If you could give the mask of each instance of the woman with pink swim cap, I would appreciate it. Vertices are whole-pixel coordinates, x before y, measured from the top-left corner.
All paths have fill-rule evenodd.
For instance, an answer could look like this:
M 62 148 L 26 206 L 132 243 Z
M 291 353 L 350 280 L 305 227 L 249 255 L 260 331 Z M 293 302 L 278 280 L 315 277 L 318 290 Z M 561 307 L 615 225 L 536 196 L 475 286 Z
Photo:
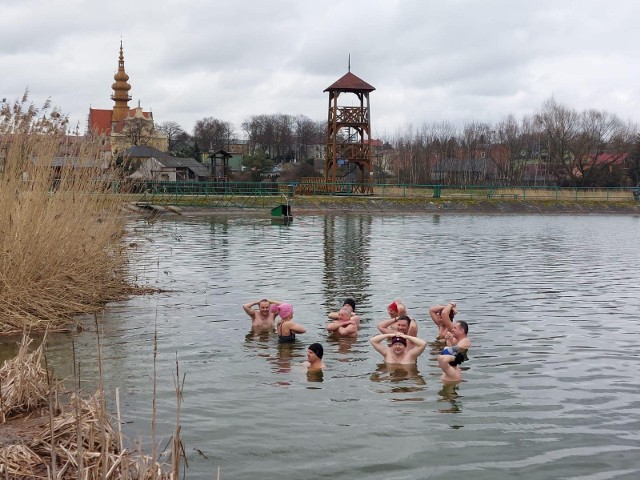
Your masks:
M 293 321 L 293 305 L 286 303 L 282 303 L 278 305 L 274 304 L 270 307 L 272 312 L 279 316 L 280 320 L 276 328 L 280 344 L 281 343 L 286 343 L 295 342 L 295 333 L 302 334 L 306 333 L 306 329 Z

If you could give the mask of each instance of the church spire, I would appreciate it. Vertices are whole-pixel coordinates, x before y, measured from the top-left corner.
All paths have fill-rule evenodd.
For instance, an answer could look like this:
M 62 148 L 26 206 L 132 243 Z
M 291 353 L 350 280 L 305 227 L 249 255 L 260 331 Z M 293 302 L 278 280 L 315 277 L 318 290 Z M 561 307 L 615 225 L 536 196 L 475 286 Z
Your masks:
M 118 70 L 114 77 L 115 82 L 111 85 L 114 92 L 111 98 L 115 103 L 112 116 L 112 123 L 116 123 L 126 117 L 129 111 L 128 102 L 132 98 L 128 93 L 132 86 L 128 83 L 129 77 L 125 72 L 124 63 L 124 59 L 122 41 L 121 42 L 119 54 Z

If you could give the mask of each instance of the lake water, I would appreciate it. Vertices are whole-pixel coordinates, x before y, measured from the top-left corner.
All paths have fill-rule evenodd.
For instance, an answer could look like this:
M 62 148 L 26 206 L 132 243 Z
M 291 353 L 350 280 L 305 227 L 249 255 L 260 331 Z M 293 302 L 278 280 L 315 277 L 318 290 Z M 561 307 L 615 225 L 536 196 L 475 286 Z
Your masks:
M 634 216 L 333 215 L 296 217 L 291 225 L 274 224 L 264 216 L 174 218 L 130 224 L 131 241 L 138 244 L 133 270 L 137 283 L 161 288 L 163 293 L 136 297 L 113 305 L 99 319 L 105 383 L 110 396 L 119 387 L 126 432 L 150 445 L 154 328 L 158 339 L 156 442 L 164 448 L 175 426 L 174 371 L 186 375 L 180 424 L 188 460 L 187 479 L 212 479 L 219 466 L 222 479 L 449 479 L 456 476 L 478 479 L 640 479 L 640 241 L 640 218 Z M 432 342 L 437 332 L 427 313 L 430 304 L 457 301 L 460 319 L 469 322 L 472 345 L 459 386 L 442 386 L 434 346 L 427 349 L 413 370 L 387 369 L 368 342 L 388 303 L 400 297 L 420 324 L 419 336 Z M 279 347 L 275 335 L 253 335 L 241 304 L 264 296 L 293 303 L 296 321 L 308 329 L 292 347 Z M 96 378 L 96 335 L 92 320 L 82 334 L 54 336 L 49 347 L 49 363 L 60 377 L 72 375 L 72 340 L 84 387 L 89 391 Z M 362 320 L 360 335 L 354 341 L 339 341 L 326 337 L 327 312 L 337 309 L 345 296 L 355 297 Z M 308 344 L 318 341 L 324 345 L 326 369 L 322 376 L 308 376 L 302 365 Z

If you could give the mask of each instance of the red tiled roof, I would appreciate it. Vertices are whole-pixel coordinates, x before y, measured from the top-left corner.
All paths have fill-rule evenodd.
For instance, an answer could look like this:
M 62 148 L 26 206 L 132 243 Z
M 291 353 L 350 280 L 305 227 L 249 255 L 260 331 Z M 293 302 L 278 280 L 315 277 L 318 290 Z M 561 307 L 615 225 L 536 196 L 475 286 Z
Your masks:
M 90 108 L 89 119 L 89 130 L 102 134 L 107 134 L 108 136 L 111 132 L 111 125 L 113 110 L 96 109 Z M 124 127 L 124 119 L 121 119 L 116 125 L 114 129 L 115 132 L 121 132 Z M 135 118 L 136 108 L 131 108 L 127 114 L 127 118 Z M 142 114 L 145 119 L 152 119 L 152 113 L 143 111 Z
M 356 91 L 372 91 L 376 89 L 369 84 L 352 73 L 348 72 L 334 83 L 330 86 L 325 89 L 324 92 L 335 90 Z
M 626 153 L 602 153 L 598 155 L 595 159 L 595 164 L 599 165 L 604 164 L 606 165 L 611 164 L 618 165 L 623 164 L 629 155 L 630 154 Z M 590 157 L 593 158 L 593 156 Z
M 89 120 L 89 130 L 101 134 L 109 134 L 111 129 L 112 110 L 94 109 L 90 107 Z

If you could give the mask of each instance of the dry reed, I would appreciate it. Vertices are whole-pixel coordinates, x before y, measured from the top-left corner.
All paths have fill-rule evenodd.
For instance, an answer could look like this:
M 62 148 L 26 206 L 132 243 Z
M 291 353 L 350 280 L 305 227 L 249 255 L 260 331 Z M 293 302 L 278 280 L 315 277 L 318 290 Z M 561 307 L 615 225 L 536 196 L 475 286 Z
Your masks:
M 125 447 L 121 432 L 113 428 L 111 419 L 104 409 L 104 398 L 100 390 L 88 398 L 83 398 L 76 392 L 70 392 L 68 402 L 59 403 L 52 400 L 62 385 L 49 383 L 47 373 L 42 366 L 44 342 L 31 354 L 28 350 L 31 340 L 22 340 L 18 356 L 5 362 L 0 370 L 0 381 L 3 387 L 3 412 L 8 412 L 0 425 L 0 478 L 23 479 L 78 479 L 95 480 L 108 478 L 117 480 L 178 479 L 171 471 L 178 471 L 174 458 L 171 465 L 157 461 L 142 452 L 138 445 L 130 451 Z M 25 372 L 34 372 L 28 376 L 28 381 L 22 378 Z M 12 390 L 21 394 L 4 393 Z
M 94 312 L 106 303 L 127 293 L 126 250 L 122 242 L 125 219 L 121 212 L 121 198 L 110 192 L 112 173 L 104 156 L 104 138 L 69 137 L 55 120 L 54 111 L 49 116 L 29 106 L 27 96 L 17 102 L 10 109 L 5 102 L 0 113 L 0 249 L 0 334 L 20 332 L 25 328 L 32 330 L 62 330 L 68 328 L 73 314 Z

